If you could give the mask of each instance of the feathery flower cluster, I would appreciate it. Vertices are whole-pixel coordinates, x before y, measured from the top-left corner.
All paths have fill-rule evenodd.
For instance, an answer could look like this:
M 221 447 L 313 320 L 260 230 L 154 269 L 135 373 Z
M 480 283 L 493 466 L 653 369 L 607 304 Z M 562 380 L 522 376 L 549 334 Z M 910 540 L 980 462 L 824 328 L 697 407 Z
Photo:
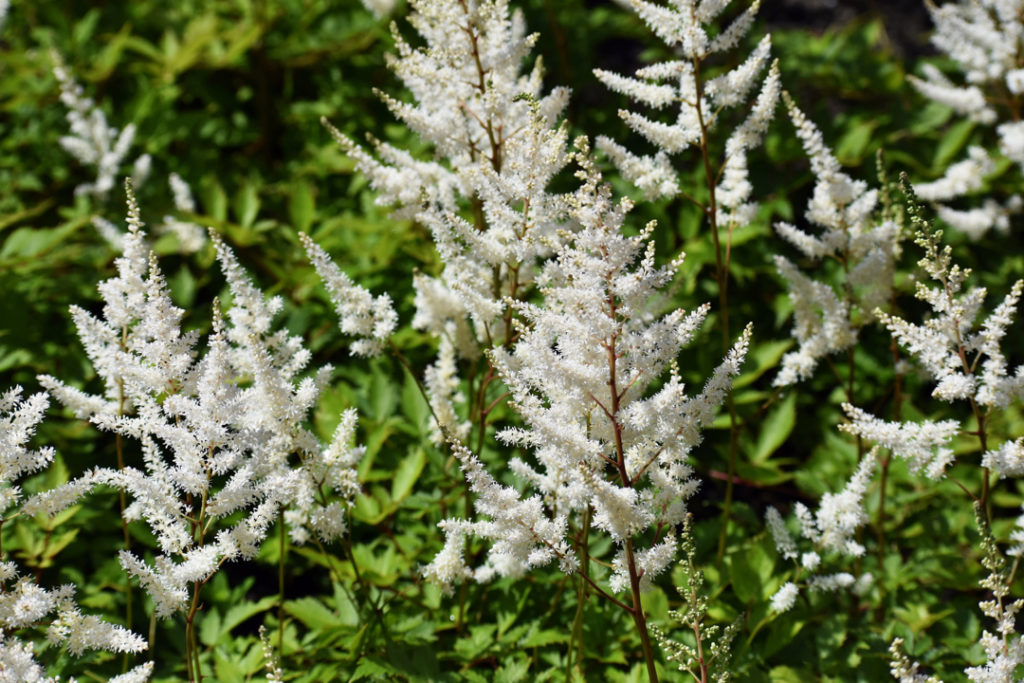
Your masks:
M 850 348 L 856 341 L 860 326 L 872 320 L 874 310 L 888 302 L 892 289 L 894 264 L 900 253 L 900 232 L 898 224 L 891 220 L 878 220 L 875 215 L 879 197 L 877 191 L 843 173 L 838 162 L 825 144 L 821 133 L 796 105 L 788 94 L 784 93 L 787 109 L 810 161 L 816 180 L 814 192 L 806 213 L 807 221 L 823 229 L 818 237 L 785 222 L 775 223 L 776 232 L 814 263 L 832 258 L 845 265 L 841 296 L 830 284 L 809 278 L 784 256 L 775 256 L 776 266 L 789 285 L 795 320 L 793 334 L 800 348 L 783 356 L 781 369 L 774 382 L 775 386 L 787 386 L 809 378 L 823 357 Z
M 856 539 L 857 532 L 868 520 L 862 503 L 877 460 L 877 453 L 875 449 L 862 459 L 860 465 L 843 490 L 836 494 L 830 493 L 823 496 L 816 513 L 812 513 L 802 502 L 795 505 L 795 513 L 800 526 L 800 537 L 811 543 L 812 549 L 801 553 L 779 512 L 773 507 L 766 510 L 766 522 L 774 540 L 778 552 L 783 558 L 796 562 L 797 581 L 806 576 L 802 583 L 811 591 L 828 592 L 849 588 L 858 593 L 868 589 L 873 581 L 872 574 L 864 574 L 858 579 L 846 572 L 826 574 L 818 573 L 825 553 L 840 557 L 859 558 L 866 550 Z M 799 593 L 800 585 L 790 581 L 782 585 L 771 599 L 771 607 L 776 612 L 784 612 L 792 607 Z
M 72 134 L 60 138 L 59 142 L 66 151 L 85 165 L 96 167 L 96 178 L 94 182 L 82 184 L 75 188 L 75 195 L 90 195 L 103 201 L 114 186 L 114 181 L 131 147 L 135 134 L 135 124 L 129 124 L 119 131 L 108 124 L 105 114 L 84 92 L 58 54 L 52 52 L 53 72 L 58 81 L 61 93 L 60 98 L 68 110 L 67 118 Z M 132 180 L 137 185 L 143 183 L 149 174 L 151 159 L 147 153 L 135 159 L 132 168 Z
M 18 631 L 47 625 L 47 638 L 51 643 L 64 645 L 71 654 L 79 656 L 88 650 L 133 653 L 147 649 L 145 640 L 124 628 L 81 613 L 73 598 L 74 590 L 69 584 L 52 590 L 41 587 L 28 576 L 20 576 L 16 563 L 0 560 L 0 679 L 12 681 L 57 680 L 46 677 L 42 666 L 34 660 L 32 642 L 18 640 Z M 20 491 L 14 480 L 44 468 L 53 460 L 53 449 L 46 447 L 36 450 L 25 447 L 50 404 L 46 393 L 38 393 L 26 399 L 21 398 L 22 388 L 16 387 L 0 395 L 0 514 L 5 521 L 20 512 L 12 507 L 20 500 Z M 147 680 L 153 667 L 151 662 L 135 668 L 124 676 L 113 679 L 122 683 Z
M 655 267 L 650 224 L 639 236 L 625 237 L 620 228 L 631 205 L 626 199 L 616 204 L 586 154 L 586 142 L 580 142 L 583 186 L 574 194 L 572 214 L 581 228 L 541 272 L 543 304 L 515 304 L 525 320 L 514 346 L 492 350 L 490 359 L 511 392 L 511 401 L 526 426 L 501 430 L 497 437 L 506 444 L 533 449 L 534 463 L 514 459 L 509 466 L 534 492 L 526 499 L 513 488 L 499 485 L 466 448 L 456 443 L 454 450 L 477 496 L 478 521 L 445 520 L 446 546 L 424 573 L 444 586 L 467 576 L 483 582 L 496 575 L 516 576 L 557 559 L 563 571 L 574 571 L 577 563 L 568 533 L 571 518 L 580 523 L 587 510 L 594 527 L 607 533 L 616 545 L 611 590 L 647 585 L 673 561 L 677 546 L 672 527 L 684 519 L 687 500 L 698 486 L 687 460 L 729 389 L 749 345 L 749 328 L 697 396 L 688 397 L 673 365 L 680 349 L 687 344 L 707 313 L 707 307 L 655 316 L 650 309 L 678 265 Z M 485 537 L 492 545 L 484 565 L 471 571 L 461 557 L 466 535 Z M 649 545 L 633 553 L 641 534 L 656 528 Z M 663 378 L 661 388 L 648 395 L 649 386 Z
M 123 256 L 117 260 L 118 276 L 99 285 L 106 305 L 101 319 L 77 308 L 72 313 L 87 353 L 108 388 L 105 396 L 87 395 L 47 376 L 39 379 L 66 405 L 101 429 L 134 439 L 141 443 L 144 468 L 99 468 L 30 502 L 31 511 L 57 512 L 96 485 L 106 484 L 126 490 L 135 500 L 124 512 L 126 520 L 145 519 L 158 540 L 161 553 L 150 566 L 127 551 L 121 553 L 122 566 L 153 596 L 157 614 L 164 617 L 184 607 L 190 586 L 203 584 L 225 561 L 253 557 L 279 512 L 284 512 L 294 542 L 304 542 L 312 533 L 327 542 L 346 532 L 346 506 L 359 489 L 354 467 L 362 452 L 350 445 L 355 426 L 355 413 L 345 413 L 331 443 L 325 446 L 303 425 L 332 369 L 322 367 L 311 377 L 299 378 L 311 358 L 300 339 L 272 329 L 273 319 L 283 304 L 277 297 L 266 301 L 218 236 L 210 233 L 233 300 L 225 321 L 216 304 L 207 353 L 199 358 L 196 349 L 197 333 L 181 331 L 182 310 L 174 306 L 154 255 L 146 252 L 139 211 L 129 185 L 129 225 Z M 323 493 L 334 491 L 340 500 L 329 501 Z
M 374 297 L 363 288 L 357 285 L 330 259 L 329 255 L 306 234 L 300 232 L 300 239 L 310 260 L 323 280 L 339 317 L 339 326 L 342 332 L 358 337 L 351 347 L 352 354 L 363 356 L 374 356 L 381 352 L 383 345 L 397 326 L 397 315 L 387 294 Z
M 458 359 L 477 360 L 483 350 L 512 336 L 510 301 L 521 300 L 532 287 L 538 263 L 550 256 L 570 226 L 564 198 L 546 190 L 552 179 L 569 161 L 566 129 L 556 123 L 568 100 L 568 91 L 562 87 L 542 95 L 542 69 L 539 60 L 531 71 L 522 73 L 522 64 L 538 37 L 526 34 L 521 13 L 510 14 L 507 0 L 412 0 L 409 20 L 425 43 L 415 49 L 395 31 L 397 52 L 389 65 L 413 95 L 410 103 L 380 94 L 395 116 L 434 148 L 438 161 L 421 161 L 386 143 L 373 141 L 376 157 L 336 130 L 327 126 L 379 193 L 378 203 L 396 206 L 396 214 L 414 217 L 431 230 L 444 266 L 439 278 L 418 273 L 414 281 L 416 312 L 413 325 L 441 339 L 438 359 L 425 373 L 431 408 L 440 421 L 435 438 L 440 441 L 446 433 L 462 439 L 468 428 L 457 416 Z
M 984 125 L 995 125 L 1001 118 L 993 106 L 995 102 L 1015 100 L 1024 92 L 1024 69 L 1020 68 L 1024 35 L 1024 4 L 1019 0 L 961 0 L 940 6 L 927 4 L 936 28 L 931 43 L 955 61 L 964 74 L 965 85 L 958 85 L 932 64 L 923 67 L 924 78 L 908 77 L 922 95 Z M 975 192 L 980 187 L 983 177 L 995 169 L 984 149 L 973 147 L 968 152 L 968 158 L 950 167 L 943 178 L 917 187 L 919 196 L 930 201 L 943 202 Z M 1008 230 L 1010 215 L 1021 212 L 1024 202 L 1017 194 L 1000 203 L 988 198 L 981 207 L 961 210 L 938 203 L 937 208 L 941 219 L 976 240 L 993 228 L 1003 232 Z M 996 126 L 1001 153 L 1024 168 L 1024 124 L 1015 119 Z
M 619 114 L 626 124 L 658 149 L 654 155 L 636 155 L 608 137 L 597 137 L 597 147 L 609 157 L 624 176 L 636 185 L 648 198 L 671 197 L 680 193 L 679 178 L 669 158 L 695 145 L 707 148 L 710 133 L 725 108 L 746 105 L 753 90 L 760 83 L 760 91 L 746 118 L 732 133 L 726 142 L 724 159 L 715 207 L 719 224 L 739 226 L 749 223 L 756 212 L 756 205 L 750 201 L 752 189 L 748 179 L 747 152 L 759 145 L 773 116 L 781 87 L 777 63 L 770 63 L 771 42 L 769 35 L 764 37 L 745 62 L 714 78 L 706 79 L 701 71 L 702 63 L 713 55 L 733 50 L 751 27 L 760 3 L 756 0 L 729 25 L 712 37 L 708 25 L 713 24 L 730 3 L 719 0 L 672 0 L 667 7 L 644 0 L 632 0 L 633 9 L 658 37 L 679 51 L 680 59 L 642 67 L 631 77 L 597 69 L 594 74 L 609 88 L 655 110 L 678 105 L 679 111 L 674 122 L 666 123 L 632 111 L 620 110 Z M 762 81 L 760 76 L 767 66 L 769 72 Z
M 1016 282 L 1004 299 L 980 326 L 975 325 L 987 292 L 979 286 L 962 292 L 970 273 L 952 262 L 951 247 L 941 245 L 942 232 L 933 229 L 921 216 L 912 190 L 907 186 L 911 219 L 917 227 L 915 242 L 926 251 L 918 265 L 936 285 L 917 282 L 916 297 L 930 306 L 933 315 L 920 324 L 912 323 L 898 316 L 876 311 L 897 342 L 915 357 L 937 383 L 931 396 L 944 401 L 964 400 L 986 408 L 1003 408 L 1024 397 L 1024 366 L 1019 367 L 1014 375 L 1008 375 L 1007 362 L 1001 346 L 1024 288 L 1024 280 Z M 954 457 L 949 442 L 959 429 L 958 423 L 952 420 L 911 424 L 880 420 L 852 406 L 846 405 L 845 409 L 852 422 L 841 429 L 885 446 L 898 456 L 908 459 L 913 471 L 924 470 L 930 478 L 941 478 Z M 983 453 L 984 464 L 1002 476 L 1013 476 L 1024 469 L 1019 442 L 1008 441 L 1000 449 Z

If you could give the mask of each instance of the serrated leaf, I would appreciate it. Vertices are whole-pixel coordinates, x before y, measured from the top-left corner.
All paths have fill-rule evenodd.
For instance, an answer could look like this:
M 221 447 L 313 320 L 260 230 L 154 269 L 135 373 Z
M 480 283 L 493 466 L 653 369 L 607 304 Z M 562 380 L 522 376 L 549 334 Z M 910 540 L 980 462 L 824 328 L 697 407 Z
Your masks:
M 516 683 L 525 679 L 530 668 L 530 664 L 529 660 L 522 658 L 508 660 L 494 673 L 494 679 L 495 683 Z
M 349 681 L 357 681 L 366 678 L 372 678 L 376 679 L 386 677 L 391 674 L 395 673 L 394 669 L 384 663 L 372 658 L 364 657 L 359 662 Z
M 315 597 L 307 597 L 286 602 L 284 608 L 286 612 L 297 619 L 310 629 L 315 630 L 334 629 L 345 625 L 342 619 Z
M 559 643 L 568 642 L 569 636 L 564 630 L 544 629 L 534 631 L 518 642 L 518 645 L 523 648 L 534 647 L 541 647 L 555 643 Z

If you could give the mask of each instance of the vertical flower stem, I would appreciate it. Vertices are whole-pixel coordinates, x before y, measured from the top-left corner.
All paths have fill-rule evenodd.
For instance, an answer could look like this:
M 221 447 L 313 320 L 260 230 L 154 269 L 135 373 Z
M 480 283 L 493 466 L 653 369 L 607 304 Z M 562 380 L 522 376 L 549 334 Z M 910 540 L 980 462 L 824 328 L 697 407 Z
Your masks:
M 195 627 L 195 617 L 198 611 L 200 593 L 203 585 L 201 581 L 194 581 L 192 592 L 192 601 L 186 619 L 186 643 L 188 670 L 190 683 L 202 683 L 202 677 L 199 651 Z
M 709 143 L 710 127 L 705 120 L 702 105 L 704 84 L 701 74 L 701 60 L 696 57 L 693 61 L 696 90 L 695 107 L 701 132 L 700 148 L 708 195 L 708 202 L 704 211 L 708 220 L 713 242 L 716 261 L 715 278 L 717 284 L 721 324 L 723 353 L 728 353 L 730 346 L 730 336 L 728 284 L 731 256 L 731 246 L 732 230 L 727 231 L 724 249 L 722 243 L 717 216 L 717 174 L 713 168 Z M 726 490 L 723 503 L 721 529 L 715 562 L 720 566 L 723 561 L 734 493 L 734 482 L 736 467 L 739 425 L 731 386 L 726 397 L 730 420 L 730 432 L 727 468 Z
M 577 583 L 577 605 L 568 650 L 566 679 L 567 683 L 571 683 L 574 661 L 573 657 L 575 648 L 575 667 L 580 669 L 580 678 L 583 679 L 582 667 L 583 657 L 583 636 L 582 631 L 585 602 L 590 595 L 582 575 L 589 574 L 589 534 L 591 519 L 591 510 L 589 505 L 584 513 L 582 534 L 579 545 L 580 563 L 580 576 Z
M 608 383 L 611 401 L 610 414 L 614 435 L 617 469 L 623 487 L 632 487 L 635 482 L 631 481 L 626 465 L 622 430 L 622 426 L 618 421 L 621 397 L 617 385 L 617 361 L 618 357 L 616 346 L 618 332 L 613 332 L 605 345 L 609 367 L 609 378 Z M 645 616 L 642 604 L 640 586 L 640 575 L 637 571 L 632 537 L 627 537 L 624 544 L 630 581 L 632 602 L 630 612 L 641 639 L 649 680 L 653 683 L 657 683 L 658 679 Z M 608 314 L 611 319 L 618 322 L 617 305 L 609 285 L 608 306 Z
M 127 552 L 131 552 L 131 539 L 127 521 L 124 515 L 127 504 L 125 491 L 123 487 L 118 487 L 119 506 L 124 548 Z M 133 620 L 133 595 L 131 578 L 125 573 L 125 626 L 128 630 L 132 630 Z M 115 437 L 115 449 L 118 473 L 124 470 L 123 442 L 121 432 L 116 432 Z M 123 380 L 119 377 L 117 381 L 118 395 L 118 415 L 123 417 L 125 401 Z M 122 673 L 127 672 L 130 662 L 130 653 L 125 652 L 122 659 Z M 122 348 L 126 348 L 127 342 L 127 328 L 122 328 Z
M 659 679 L 657 674 L 645 616 L 641 600 L 641 595 L 639 582 L 640 577 L 636 569 L 632 538 L 627 538 L 625 545 L 632 595 L 632 608 L 631 612 L 637 629 L 640 635 L 649 679 L 650 683 L 657 683 Z
M 284 516 L 284 511 L 282 508 L 279 512 L 280 537 L 278 577 L 279 590 L 278 613 L 278 620 L 279 624 L 278 633 L 278 655 L 279 661 L 283 661 L 284 656 L 283 645 L 284 630 L 285 576 L 285 557 L 287 549 L 287 541 Z

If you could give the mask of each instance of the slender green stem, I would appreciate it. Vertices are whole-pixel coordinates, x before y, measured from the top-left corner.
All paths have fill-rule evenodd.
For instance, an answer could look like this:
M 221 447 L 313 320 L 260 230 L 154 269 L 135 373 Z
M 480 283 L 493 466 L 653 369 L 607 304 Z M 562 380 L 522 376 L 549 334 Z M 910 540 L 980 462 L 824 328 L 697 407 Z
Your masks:
M 583 636 L 582 629 L 585 603 L 589 595 L 585 581 L 580 575 L 577 584 L 577 604 L 567 658 L 567 670 L 566 681 L 571 683 L 572 679 L 574 648 L 576 656 L 575 665 L 579 670 L 581 680 L 584 679 L 582 668 L 583 656 Z M 583 527 L 579 544 L 580 564 L 580 574 L 588 574 L 590 561 L 589 552 L 589 534 L 591 519 L 591 511 L 589 507 L 584 511 Z
M 278 656 L 280 662 L 284 660 L 283 642 L 284 636 L 284 626 L 285 580 L 285 559 L 287 548 L 287 539 L 284 515 L 284 511 L 282 508 L 279 512 L 280 538 L 278 577 L 279 589 L 278 620 L 279 624 L 278 633 Z

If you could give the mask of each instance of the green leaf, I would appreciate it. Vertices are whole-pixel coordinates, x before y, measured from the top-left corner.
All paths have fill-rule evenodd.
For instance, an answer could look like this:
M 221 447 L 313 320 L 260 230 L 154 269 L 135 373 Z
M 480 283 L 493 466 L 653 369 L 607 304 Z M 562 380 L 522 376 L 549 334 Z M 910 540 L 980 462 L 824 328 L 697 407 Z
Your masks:
M 244 228 L 250 228 L 254 223 L 259 211 L 260 205 L 260 200 L 256 186 L 251 182 L 245 182 L 238 190 L 235 194 L 233 201 L 232 209 L 238 223 Z
M 776 666 L 769 672 L 769 676 L 771 683 L 803 683 L 808 680 L 806 671 L 802 671 L 786 666 Z
M 749 459 L 754 463 L 761 465 L 786 441 L 794 429 L 796 418 L 796 392 L 791 392 L 769 412 L 762 425 L 755 448 Z
M 543 647 L 555 643 L 561 643 L 568 642 L 569 638 L 569 634 L 564 630 L 548 629 L 542 630 L 535 630 L 518 642 L 518 646 L 522 648 Z
M 391 497 L 397 503 L 402 501 L 408 496 L 423 470 L 426 463 L 426 456 L 423 447 L 417 446 L 400 463 L 394 474 L 391 491 Z
M 256 602 L 242 602 L 234 604 L 228 609 L 223 618 L 218 639 L 230 635 L 231 630 L 254 616 L 270 609 L 278 603 L 279 595 L 269 595 Z
M 774 563 L 772 558 L 768 555 L 760 545 L 753 545 L 730 556 L 729 571 L 733 589 L 737 597 L 748 603 L 764 598 L 766 584 L 771 575 Z
M 525 679 L 530 667 L 530 661 L 521 657 L 506 661 L 494 674 L 494 679 L 495 683 L 515 683 Z
M 319 600 L 313 597 L 307 597 L 286 602 L 284 608 L 286 612 L 300 621 L 313 631 L 337 628 L 346 625 L 343 620 Z
M 932 166 L 937 175 L 943 172 L 948 166 L 953 158 L 966 146 L 975 126 L 975 122 L 965 119 L 953 124 L 942 138 L 937 146 Z
M 221 222 L 225 221 L 227 217 L 227 196 L 223 187 L 215 177 L 210 176 L 206 176 L 201 184 L 200 182 L 198 193 L 202 202 L 203 209 L 207 215 Z
M 288 207 L 291 224 L 299 231 L 308 233 L 315 217 L 315 198 L 313 188 L 308 182 L 300 181 L 291 184 L 289 191 L 289 198 Z
M 349 681 L 357 681 L 364 678 L 383 679 L 395 673 L 394 669 L 382 662 L 368 657 L 363 657 L 359 662 Z
M 873 119 L 865 121 L 856 122 L 849 126 L 837 144 L 835 152 L 837 158 L 841 163 L 849 165 L 859 164 L 863 159 L 874 132 L 878 125 L 878 121 Z

